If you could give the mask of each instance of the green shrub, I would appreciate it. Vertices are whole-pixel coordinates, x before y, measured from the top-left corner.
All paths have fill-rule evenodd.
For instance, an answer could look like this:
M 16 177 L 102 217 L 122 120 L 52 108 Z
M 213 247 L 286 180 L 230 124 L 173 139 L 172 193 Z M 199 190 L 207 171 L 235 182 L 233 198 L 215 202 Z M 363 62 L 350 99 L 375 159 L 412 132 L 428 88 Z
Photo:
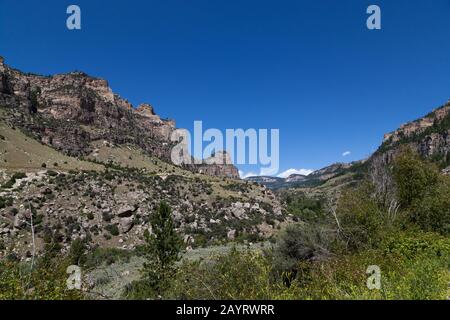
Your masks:
M 397 194 L 402 208 L 407 208 L 415 201 L 422 199 L 428 190 L 434 187 L 434 186 L 438 181 L 438 176 L 439 174 L 437 169 L 434 165 L 424 162 L 420 157 L 420 156 L 409 149 L 405 149 L 394 159 L 393 172 L 394 177 L 397 187 Z
M 5 198 L 0 196 L 0 209 L 2 209 L 6 207 L 14 205 L 13 204 L 13 199 L 9 197 L 7 197 Z
M 39 258 L 34 269 L 30 271 L 30 265 L 18 262 L 4 261 L 0 261 L 0 300 L 76 300 L 85 299 L 81 290 L 68 290 L 66 282 L 68 276 L 66 272 L 67 268 L 70 264 L 64 256 L 58 256 L 51 258 Z
M 98 247 L 91 251 L 92 252 L 87 253 L 86 257 L 84 261 L 84 266 L 87 268 L 92 268 L 100 266 L 103 264 L 110 265 L 119 261 L 124 262 L 128 262 L 135 253 L 131 251 L 124 250 L 116 248 L 104 248 Z
M 414 201 L 409 209 L 411 221 L 419 226 L 422 230 L 429 231 L 434 231 L 444 235 L 450 235 L 450 177 L 441 177 L 435 187 L 427 191 L 421 198 Z
M 411 259 L 395 254 L 384 254 L 379 250 L 367 250 L 353 255 L 347 255 L 322 263 L 310 264 L 308 271 L 302 276 L 307 279 L 302 286 L 298 296 L 299 299 L 336 299 L 340 300 L 345 299 L 359 300 L 374 299 L 406 300 L 425 299 L 446 299 L 448 283 L 450 279 L 445 263 L 445 259 L 433 256 L 423 255 L 418 255 Z M 372 265 L 379 266 L 381 273 L 381 289 L 369 290 L 366 283 L 369 276 L 366 272 L 367 268 Z
M 234 250 L 225 255 L 219 255 L 211 257 L 205 261 L 184 261 L 180 267 L 173 283 L 171 293 L 168 297 L 178 299 L 211 299 L 228 300 L 232 299 L 253 300 L 280 299 L 295 298 L 295 286 L 288 288 L 280 281 L 276 281 L 272 275 L 270 258 L 256 252 L 241 252 Z
M 373 187 L 367 182 L 356 188 L 344 190 L 339 200 L 336 211 L 338 220 L 341 228 L 340 233 L 343 241 L 349 250 L 358 250 L 370 248 L 376 246 L 380 241 L 390 225 L 391 221 L 387 220 L 383 211 L 379 206 L 376 200 L 372 197 L 373 191 Z
M 109 224 L 111 225 L 108 225 L 104 228 L 113 236 L 118 236 L 120 233 L 117 225 L 113 224 Z
M 52 170 L 48 170 L 47 173 L 48 176 L 53 177 L 58 176 L 58 173 Z
M 26 174 L 22 172 L 16 172 L 18 173 L 14 173 L 10 180 L 5 183 L 2 187 L 6 189 L 9 189 L 13 187 L 17 180 L 21 179 L 26 178 Z
M 291 224 L 281 231 L 277 238 L 277 240 L 273 250 L 273 262 L 275 270 L 280 274 L 287 273 L 294 275 L 297 273 L 300 261 L 316 261 L 326 259 L 330 254 L 328 247 L 331 242 L 331 235 L 325 230 L 318 226 L 307 224 Z
M 397 156 L 394 162 L 393 170 L 398 196 L 400 203 L 410 222 L 426 231 L 435 231 L 444 234 L 450 234 L 450 178 L 439 174 L 437 167 L 423 160 L 416 154 L 407 149 Z
M 383 248 L 385 254 L 393 254 L 400 255 L 409 259 L 414 259 L 416 256 L 425 255 L 440 257 L 450 256 L 450 239 L 447 237 L 440 236 L 434 233 L 424 233 L 416 230 L 412 236 L 412 232 L 397 232 L 387 237 L 383 242 L 381 248 Z
M 69 248 L 68 258 L 71 265 L 75 265 L 80 266 L 85 262 L 86 258 L 86 241 L 83 240 L 79 238 L 78 238 L 73 241 L 72 241 L 70 249 Z

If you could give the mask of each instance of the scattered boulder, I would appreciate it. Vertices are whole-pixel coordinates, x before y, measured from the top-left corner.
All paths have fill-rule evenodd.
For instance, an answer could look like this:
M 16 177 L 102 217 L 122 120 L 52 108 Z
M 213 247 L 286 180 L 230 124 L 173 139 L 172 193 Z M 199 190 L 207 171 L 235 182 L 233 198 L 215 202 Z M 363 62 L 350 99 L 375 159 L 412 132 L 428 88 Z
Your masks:
M 236 235 L 236 230 L 230 230 L 227 234 L 227 238 L 230 240 L 234 240 Z
M 124 217 L 126 218 L 121 218 L 119 224 L 119 229 L 121 233 L 128 233 L 133 227 L 134 226 L 133 219 L 132 217 Z
M 136 210 L 136 207 L 133 205 L 126 205 L 122 207 L 118 210 L 117 216 L 118 214 L 118 217 L 123 218 L 131 217 Z

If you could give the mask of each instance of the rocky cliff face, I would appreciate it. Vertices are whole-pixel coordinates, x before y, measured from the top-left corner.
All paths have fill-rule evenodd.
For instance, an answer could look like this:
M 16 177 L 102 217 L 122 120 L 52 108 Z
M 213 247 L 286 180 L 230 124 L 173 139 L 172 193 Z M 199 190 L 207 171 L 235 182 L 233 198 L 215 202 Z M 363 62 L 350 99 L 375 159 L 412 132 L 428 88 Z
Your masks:
M 385 135 L 383 140 L 383 144 L 393 144 L 402 140 L 409 137 L 416 136 L 437 125 L 443 121 L 449 116 L 450 110 L 450 101 L 445 105 L 436 109 L 424 117 L 408 123 L 401 125 L 399 129 Z
M 450 166 L 450 102 L 441 107 L 434 110 L 426 116 L 414 121 L 404 124 L 398 129 L 391 133 L 385 134 L 383 143 L 376 153 L 371 158 L 371 162 L 386 164 L 390 163 L 398 152 L 401 146 L 407 145 L 418 153 L 423 157 L 435 162 L 444 170 Z
M 7 66 L 0 57 L 0 106 L 4 107 L 9 110 L 9 121 L 26 132 L 32 135 L 43 143 L 72 156 L 86 156 L 92 152 L 92 143 L 96 141 L 104 141 L 120 145 L 131 144 L 137 146 L 150 155 L 169 161 L 172 144 L 170 140 L 171 133 L 175 130 L 175 122 L 171 120 L 165 120 L 156 115 L 152 106 L 144 103 L 135 109 L 128 101 L 113 93 L 106 80 L 95 78 L 80 72 L 75 72 L 45 77 L 32 74 L 26 74 Z M 228 167 L 212 166 L 206 170 L 194 166 L 192 170 L 201 171 L 207 174 L 228 176 L 239 179 L 238 173 Z
M 87 155 L 90 151 L 90 142 L 100 139 L 119 144 L 131 143 L 158 157 L 168 159 L 170 155 L 169 142 L 170 133 L 175 129 L 174 121 L 163 121 L 156 116 L 149 117 L 140 110 L 135 110 L 129 102 L 114 94 L 108 85 L 107 81 L 91 77 L 83 73 L 77 72 L 48 77 L 26 74 L 8 67 L 2 63 L 0 69 L 0 74 L 2 86 L 0 90 L 0 105 L 7 107 L 13 111 L 11 119 L 16 125 L 35 134 L 44 143 L 71 155 L 78 156 Z
M 232 160 L 227 152 L 221 151 L 209 158 L 204 160 L 204 163 L 199 165 L 193 165 L 191 169 L 204 174 L 215 176 L 224 176 L 230 178 L 235 178 L 233 179 L 239 178 L 239 172 L 237 168 L 232 164 Z

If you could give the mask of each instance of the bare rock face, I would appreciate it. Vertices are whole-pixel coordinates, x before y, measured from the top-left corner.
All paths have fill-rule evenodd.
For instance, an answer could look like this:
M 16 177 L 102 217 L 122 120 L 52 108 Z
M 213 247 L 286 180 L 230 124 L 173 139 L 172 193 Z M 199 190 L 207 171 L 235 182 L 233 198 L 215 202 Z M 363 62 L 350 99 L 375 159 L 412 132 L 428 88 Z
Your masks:
M 398 129 L 393 132 L 384 135 L 383 143 L 387 143 L 389 144 L 394 143 L 400 141 L 405 138 L 420 134 L 424 132 L 428 129 L 441 122 L 445 120 L 445 118 L 449 116 L 450 110 L 450 100 L 447 104 L 435 110 L 426 116 L 417 120 L 404 124 Z
M 433 111 L 424 117 L 409 123 L 403 125 L 395 131 L 384 136 L 383 144 L 380 148 L 372 157 L 376 162 L 390 163 L 398 152 L 401 145 L 407 145 L 417 152 L 422 156 L 426 158 L 432 158 L 439 163 L 444 165 L 450 158 L 450 100 L 447 104 Z
M 397 130 L 391 133 L 385 135 L 383 143 L 379 149 L 369 158 L 368 162 L 370 165 L 370 176 L 379 193 L 394 189 L 392 177 L 388 174 L 386 169 L 390 163 L 392 163 L 403 147 L 407 146 L 418 153 L 419 155 L 436 163 L 442 170 L 442 174 L 448 174 L 448 170 L 450 162 L 450 100 L 447 104 L 435 110 L 424 117 L 409 123 L 403 125 Z
M 162 118 L 155 113 L 153 107 L 148 104 L 142 104 L 136 109 L 126 100 L 113 93 L 106 80 L 95 78 L 81 72 L 75 72 L 50 76 L 43 76 L 23 73 L 4 64 L 4 60 L 0 56 L 0 107 L 5 107 L 9 110 L 10 122 L 36 138 L 45 144 L 72 156 L 85 156 L 91 153 L 91 143 L 100 140 L 106 141 L 114 145 L 132 144 L 138 147 L 148 154 L 159 158 L 165 161 L 170 161 L 170 156 L 173 145 L 170 139 L 172 133 L 175 129 L 175 121 Z M 204 174 L 238 177 L 236 168 L 232 165 L 220 166 L 212 165 L 202 170 Z
M 156 115 L 152 106 L 148 104 L 141 104 L 136 110 L 135 112 L 140 115 L 144 117 L 148 118 L 156 122 L 157 122 L 161 121 L 160 117 Z
M 224 151 L 220 151 L 213 156 L 209 158 L 204 160 L 202 164 L 195 165 L 194 168 L 197 172 L 209 175 L 218 176 L 223 176 L 228 177 L 234 179 L 239 179 L 239 173 L 238 169 L 234 166 L 231 158 L 229 154 Z
M 4 72 L 4 58 L 0 56 L 0 72 Z
M 80 72 L 76 72 L 48 77 L 26 74 L 3 65 L 3 69 L 0 73 L 0 105 L 12 108 L 17 115 L 13 120 L 15 125 L 32 133 L 44 143 L 70 155 L 78 156 L 85 155 L 91 152 L 89 145 L 92 141 L 103 139 L 114 144 L 133 144 L 138 146 L 148 153 L 163 159 L 170 159 L 170 133 L 175 129 L 173 121 L 149 121 L 138 113 L 129 102 L 114 94 L 105 80 L 94 78 Z

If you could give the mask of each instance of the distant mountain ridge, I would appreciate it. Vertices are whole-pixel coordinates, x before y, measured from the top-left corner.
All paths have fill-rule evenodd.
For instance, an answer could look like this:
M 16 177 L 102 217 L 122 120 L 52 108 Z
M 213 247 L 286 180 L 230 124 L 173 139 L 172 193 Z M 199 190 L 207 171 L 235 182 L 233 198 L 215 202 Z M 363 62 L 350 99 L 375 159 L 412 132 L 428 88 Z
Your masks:
M 355 164 L 359 163 L 363 163 L 365 161 L 361 161 L 349 164 L 345 163 L 337 163 L 323 168 L 315 171 L 308 175 L 293 174 L 285 178 L 265 176 L 257 176 L 251 177 L 244 179 L 246 180 L 262 184 L 271 189 L 293 188 L 310 187 L 314 187 L 320 185 L 326 181 L 343 173 L 348 169 L 352 168 Z
M 252 177 L 245 179 L 250 181 L 260 183 L 271 189 L 296 188 L 306 188 L 318 186 L 340 175 L 351 172 L 355 173 L 368 172 L 375 166 L 385 166 L 390 164 L 402 146 L 408 146 L 424 158 L 426 158 L 436 163 L 441 169 L 444 174 L 450 174 L 450 101 L 444 105 L 434 110 L 425 116 L 416 120 L 402 125 L 396 130 L 390 133 L 385 134 L 381 145 L 376 152 L 367 159 L 350 163 L 337 163 L 315 171 L 308 176 L 298 175 L 292 175 L 286 178 L 270 177 Z

